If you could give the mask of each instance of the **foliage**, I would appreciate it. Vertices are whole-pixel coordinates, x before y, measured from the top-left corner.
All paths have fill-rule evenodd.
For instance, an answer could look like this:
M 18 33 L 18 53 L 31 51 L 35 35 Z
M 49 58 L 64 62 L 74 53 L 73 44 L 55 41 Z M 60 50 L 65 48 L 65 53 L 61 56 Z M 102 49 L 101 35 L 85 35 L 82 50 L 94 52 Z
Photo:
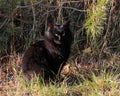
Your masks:
M 100 52 L 105 52 L 104 50 L 108 49 L 119 52 L 119 30 L 117 32 L 117 29 L 119 29 L 119 11 L 119 6 L 116 4 L 120 2 L 118 1 L 104 0 L 96 0 L 98 1 L 93 0 L 79 1 L 67 0 L 63 1 L 55 0 L 51 0 L 50 2 L 46 1 L 36 0 L 26 0 L 28 1 L 22 0 L 14 0 L 10 1 L 9 5 L 6 0 L 3 1 L 1 0 L 0 7 L 2 9 L 0 12 L 1 16 L 0 21 L 1 27 L 0 34 L 4 34 L 5 29 L 7 32 L 5 37 L 1 37 L 1 41 L 3 46 L 3 49 L 1 45 L 1 48 L 0 52 L 4 52 L 2 49 L 11 50 L 15 50 L 14 43 L 12 44 L 14 45 L 9 44 L 10 45 L 9 47 L 4 47 L 9 43 L 4 43 L 6 42 L 10 42 L 5 40 L 9 40 L 12 35 L 14 41 L 12 41 L 15 42 L 19 43 L 25 41 L 22 45 L 24 50 L 31 44 L 43 37 L 42 36 L 47 29 L 47 24 L 52 22 L 57 23 L 64 23 L 62 22 L 69 19 L 71 21 L 71 25 L 70 27 L 74 35 L 73 49 L 73 54 L 76 55 L 86 48 L 91 47 L 92 51 L 96 49 L 96 50 L 101 49 Z M 16 34 L 20 38 L 23 40 L 19 42 L 15 40 Z M 18 12 L 21 16 L 21 18 L 16 19 L 16 12 Z M 20 23 L 17 27 L 14 21 L 16 20 Z M 112 23 L 116 25 L 116 28 L 112 27 Z M 13 49 L 10 49 L 11 45 Z M 6 30 L 8 29 L 12 29 L 11 30 Z M 117 14 L 115 13 L 113 12 L 117 12 Z M 7 35 L 7 33 L 11 33 Z
M 95 1 L 93 0 L 91 4 L 89 5 L 87 15 L 87 19 L 85 25 L 85 27 L 87 31 L 87 35 L 88 35 L 93 39 L 97 38 L 100 34 L 101 35 L 104 29 L 104 27 L 106 19 L 107 14 L 106 11 L 108 10 L 107 6 L 110 1 L 111 0 L 101 0 Z

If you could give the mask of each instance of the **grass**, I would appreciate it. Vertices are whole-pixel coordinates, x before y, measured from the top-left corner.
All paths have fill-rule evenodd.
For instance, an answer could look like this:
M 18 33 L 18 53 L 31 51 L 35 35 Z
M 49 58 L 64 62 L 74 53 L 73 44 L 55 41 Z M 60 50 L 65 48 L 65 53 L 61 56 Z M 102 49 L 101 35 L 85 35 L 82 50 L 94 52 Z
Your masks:
M 1 74 L 0 83 L 0 92 L 1 96 L 120 96 L 120 75 L 119 70 L 110 69 L 108 70 L 104 68 L 100 70 L 97 72 L 95 72 L 90 69 L 84 69 L 84 67 L 82 67 L 82 71 L 79 67 L 79 72 L 83 71 L 82 75 L 86 75 L 90 78 L 86 78 L 86 76 L 78 77 L 76 76 L 79 76 L 71 73 L 71 76 L 69 73 L 69 76 L 65 76 L 69 78 L 67 78 L 61 82 L 53 84 L 50 83 L 47 85 L 40 83 L 38 78 L 36 77 L 29 83 L 25 82 L 22 77 L 21 68 L 14 62 L 10 62 L 14 65 L 7 69 L 6 75 L 2 73 L 4 73 L 4 72 L 1 67 L 0 74 Z M 72 67 L 71 65 L 71 70 L 76 70 Z M 73 81 L 74 83 L 73 83 L 69 85 L 69 82 L 72 82 Z M 12 73 L 13 77 L 9 75 Z M 72 75 L 74 75 L 75 78 L 72 77 Z M 8 63 L 7 67 L 9 65 Z M 76 82 L 74 82 L 74 81 L 78 81 Z M 104 64 L 105 66 L 105 61 Z M 115 65 L 117 65 L 116 63 Z M 99 74 L 96 74 L 97 73 Z M 3 76 L 4 75 L 6 76 Z
M 11 89 L 11 88 L 6 92 L 7 96 L 116 96 L 116 94 L 118 94 L 117 96 L 120 96 L 120 82 L 118 78 L 117 79 L 118 75 L 114 75 L 114 73 L 110 72 L 112 73 L 108 73 L 100 72 L 102 73 L 98 76 L 95 76 L 95 74 L 92 74 L 92 81 L 90 81 L 86 79 L 84 79 L 84 82 L 77 85 L 77 84 L 73 86 L 68 86 L 64 83 L 63 83 L 60 85 L 56 85 L 48 84 L 47 86 L 43 86 L 45 85 L 39 83 L 38 79 L 36 78 L 38 80 L 34 80 L 29 84 L 23 81 L 22 77 L 20 76 L 22 75 L 18 75 L 16 78 L 15 86 L 14 87 L 16 88 Z
M 97 1 L 97 2 L 93 0 L 92 2 L 94 2 L 90 5 L 89 6 L 87 16 L 88 16 L 86 22 L 85 21 L 85 26 L 87 31 L 87 35 L 91 37 L 93 39 L 94 39 L 100 35 L 101 35 L 104 29 L 104 25 L 106 20 L 106 16 L 107 16 L 106 10 L 108 10 L 107 5 L 109 4 L 110 0 L 101 0 Z

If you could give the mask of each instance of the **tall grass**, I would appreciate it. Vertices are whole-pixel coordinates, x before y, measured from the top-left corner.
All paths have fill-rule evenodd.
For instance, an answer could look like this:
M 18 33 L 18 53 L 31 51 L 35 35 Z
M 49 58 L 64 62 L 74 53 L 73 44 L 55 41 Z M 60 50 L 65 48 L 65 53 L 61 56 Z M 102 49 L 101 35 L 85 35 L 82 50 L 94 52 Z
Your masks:
M 107 15 L 108 6 L 107 5 L 109 4 L 110 0 L 96 0 L 98 1 L 92 0 L 92 2 L 89 6 L 88 4 L 87 19 L 85 23 L 85 27 L 87 31 L 87 35 L 91 37 L 93 39 L 97 38 L 100 34 L 101 35 L 104 29 L 104 27 Z
M 97 76 L 93 73 L 92 72 L 91 79 L 92 80 L 90 80 L 83 78 L 84 81 L 83 82 L 79 81 L 79 84 L 75 84 L 72 86 L 68 86 L 66 82 L 64 81 L 58 84 L 52 85 L 54 84 L 48 83 L 50 84 L 46 85 L 40 83 L 38 78 L 37 77 L 30 83 L 25 82 L 22 77 L 21 74 L 21 73 L 15 77 L 15 83 L 14 87 L 9 88 L 2 96 L 5 96 L 5 93 L 8 96 L 120 96 L 120 78 L 120 74 L 116 74 L 112 71 L 108 73 L 104 70 L 101 70 L 99 75 Z

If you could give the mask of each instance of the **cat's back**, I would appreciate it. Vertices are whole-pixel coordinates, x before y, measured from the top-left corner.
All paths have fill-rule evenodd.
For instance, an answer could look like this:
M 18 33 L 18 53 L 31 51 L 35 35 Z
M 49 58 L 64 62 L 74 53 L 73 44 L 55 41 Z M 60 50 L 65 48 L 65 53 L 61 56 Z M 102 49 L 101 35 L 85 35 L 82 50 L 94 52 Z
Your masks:
M 28 53 L 28 54 L 32 53 L 35 53 L 33 51 L 37 52 L 38 51 L 43 51 L 45 47 L 44 44 L 44 40 L 40 40 L 30 46 L 26 51 L 25 54 Z M 29 52 L 30 52 L 31 53 L 29 53 Z
M 29 62 L 31 61 L 29 60 L 37 60 L 38 59 L 39 61 L 39 58 L 44 57 L 45 49 L 44 40 L 39 40 L 39 41 L 31 45 L 25 52 L 23 56 L 22 64 L 23 62 L 23 64 Z
M 35 72 L 37 76 L 38 75 L 39 75 L 43 77 L 43 72 L 44 74 L 43 69 L 46 69 L 44 71 L 48 69 L 46 68 L 45 67 L 47 62 L 46 61 L 46 56 L 45 58 L 46 52 L 45 51 L 44 40 L 41 40 L 37 42 L 32 45 L 28 48 L 24 54 L 24 55 L 22 59 L 22 67 L 23 77 L 26 81 L 30 81 L 32 77 L 32 74 L 33 76 Z

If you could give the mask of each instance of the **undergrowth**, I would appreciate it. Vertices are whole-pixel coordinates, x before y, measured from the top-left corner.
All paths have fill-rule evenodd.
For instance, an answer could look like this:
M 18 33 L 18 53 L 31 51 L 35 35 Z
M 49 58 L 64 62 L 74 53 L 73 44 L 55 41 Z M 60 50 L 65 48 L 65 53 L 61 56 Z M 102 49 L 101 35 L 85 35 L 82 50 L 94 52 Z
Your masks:
M 11 59 L 7 62 L 3 64 L 1 64 L 0 69 L 0 92 L 1 96 L 120 96 L 120 56 L 116 54 L 110 56 L 110 57 L 98 59 L 98 61 L 90 55 L 89 57 L 89 54 L 83 55 L 83 56 L 76 59 L 75 61 L 70 59 L 69 62 L 70 63 L 68 67 L 63 71 L 67 71 L 67 75 L 65 72 L 63 72 L 64 76 L 64 80 L 60 82 L 50 82 L 50 83 L 46 85 L 46 84 L 40 82 L 38 77 L 36 77 L 30 82 L 25 82 L 22 75 L 20 61 L 21 57 L 19 56 L 15 58 L 16 57 L 11 57 Z
M 26 83 L 22 78 L 21 74 L 17 75 L 15 78 L 15 85 L 6 90 L 6 92 L 2 93 L 3 95 L 1 96 L 120 96 L 120 81 L 118 77 L 120 77 L 120 74 L 114 74 L 114 72 L 107 73 L 102 70 L 99 76 L 95 76 L 94 72 L 91 76 L 91 80 L 84 79 L 83 83 L 79 82 L 81 84 L 74 84 L 74 86 L 67 86 L 66 82 L 63 81 L 61 84 L 52 85 L 54 84 L 48 84 L 46 87 L 44 84 L 40 84 L 40 83 L 37 77 L 30 83 Z

